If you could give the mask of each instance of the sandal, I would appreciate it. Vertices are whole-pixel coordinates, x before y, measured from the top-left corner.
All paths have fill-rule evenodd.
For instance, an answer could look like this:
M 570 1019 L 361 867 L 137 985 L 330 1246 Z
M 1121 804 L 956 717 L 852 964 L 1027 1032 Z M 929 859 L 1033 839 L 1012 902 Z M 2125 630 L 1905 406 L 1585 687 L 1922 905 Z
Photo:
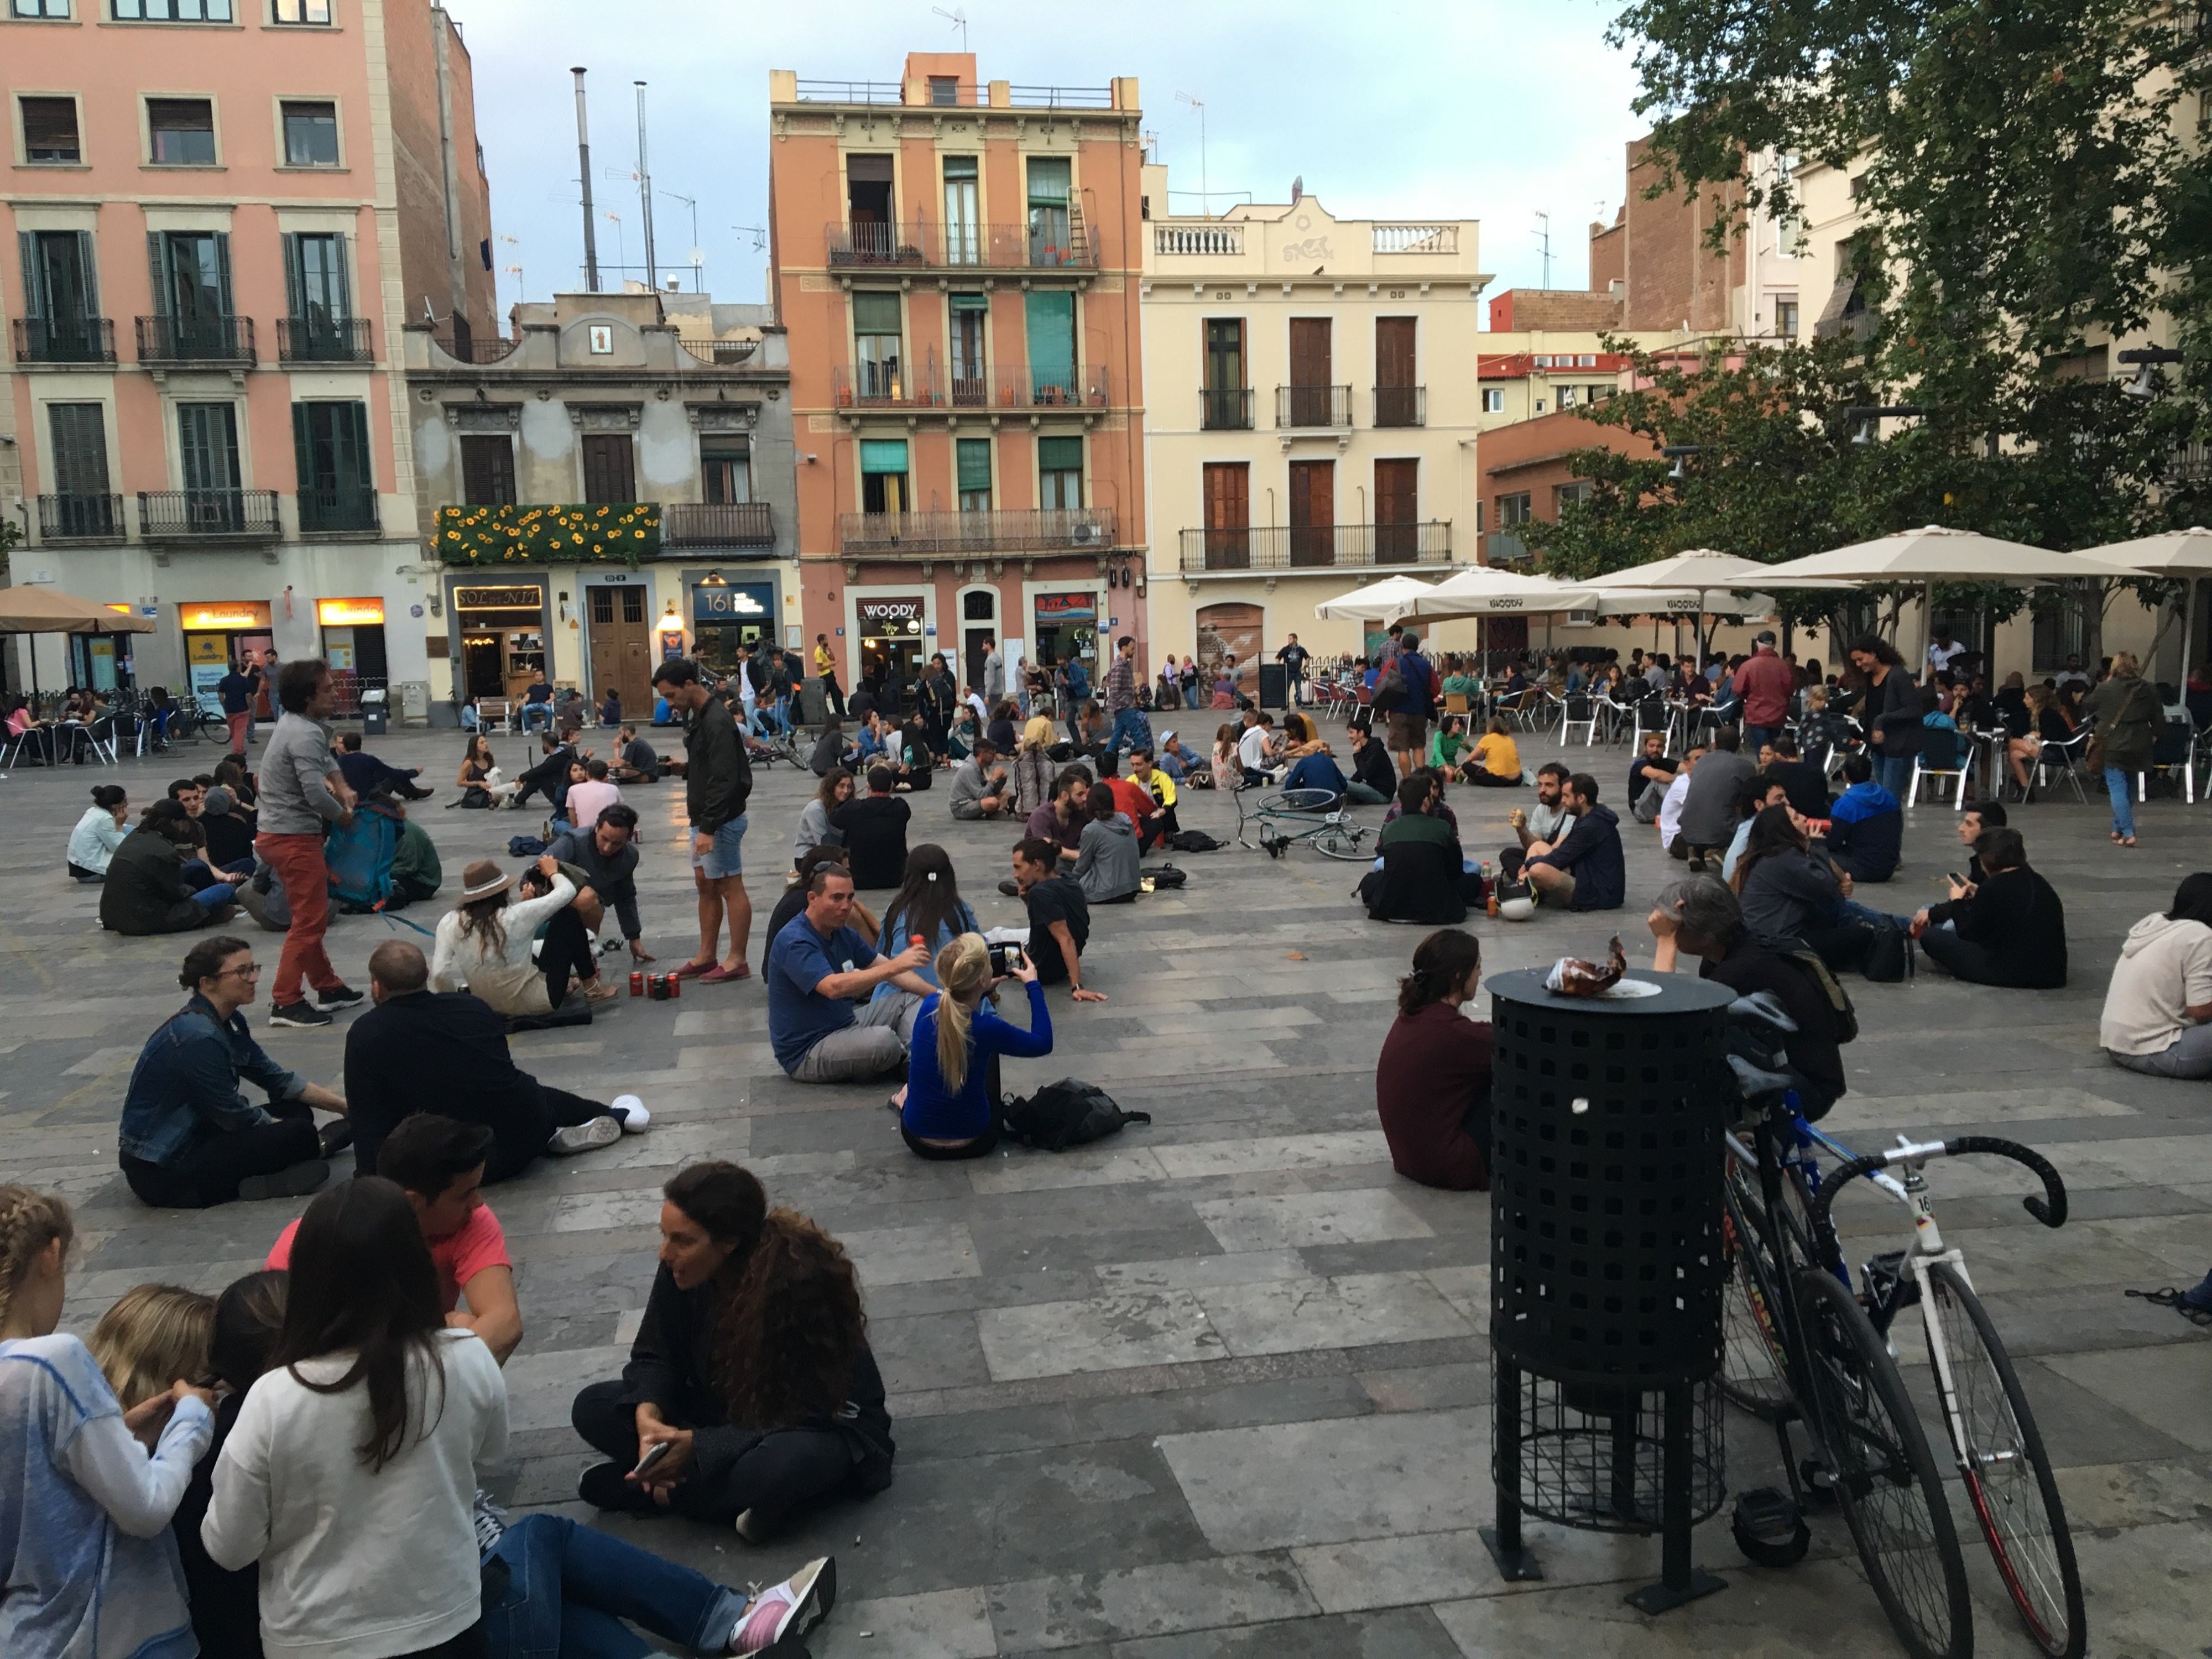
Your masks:
M 2201 1328 L 2212 1328 L 2212 1310 L 2198 1306 L 2185 1299 L 2185 1293 L 2175 1287 L 2168 1286 L 2155 1291 L 2146 1291 L 2130 1288 L 2124 1292 L 2128 1297 L 2142 1299 L 2152 1304 L 2172 1308 L 2184 1317 Z
M 689 961 L 673 971 L 669 977 L 679 979 L 702 976 L 715 969 L 720 965 L 716 960 L 711 959 L 704 962 Z

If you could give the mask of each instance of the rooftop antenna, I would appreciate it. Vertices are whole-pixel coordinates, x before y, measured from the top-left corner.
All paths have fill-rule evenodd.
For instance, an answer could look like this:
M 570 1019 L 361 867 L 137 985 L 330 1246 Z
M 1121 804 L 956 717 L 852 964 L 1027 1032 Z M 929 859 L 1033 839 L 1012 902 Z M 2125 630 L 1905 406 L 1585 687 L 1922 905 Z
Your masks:
M 686 204 L 690 211 L 691 221 L 691 246 L 688 258 L 694 270 L 695 289 L 703 292 L 703 250 L 699 242 L 696 221 L 696 200 L 681 193 L 664 189 L 659 192 Z
M 647 288 L 659 288 L 654 253 L 654 239 L 651 204 L 652 190 L 648 164 L 646 119 L 646 81 L 639 80 L 634 83 L 636 88 L 638 130 L 637 146 L 639 181 Z
M 765 251 L 767 245 L 767 232 L 766 228 L 732 225 L 732 229 L 751 235 L 754 239 L 753 252 Z
M 1548 213 L 1539 211 L 1534 215 L 1540 225 L 1534 235 L 1541 249 L 1542 275 L 1541 287 L 1545 290 L 1549 290 L 1552 256 Z
M 1199 117 L 1200 122 L 1201 173 L 1201 192 L 1202 216 L 1210 217 L 1210 192 L 1207 188 L 1205 106 L 1203 100 L 1192 94 L 1180 91 L 1176 94 L 1176 100 L 1188 105 Z
M 580 66 L 573 68 L 579 149 L 586 289 L 596 294 L 599 289 L 599 274 L 596 252 L 595 228 L 592 194 L 585 85 L 586 68 Z
M 961 33 L 963 54 L 969 50 L 968 37 L 968 22 L 963 9 L 947 10 L 940 7 L 932 7 L 933 14 L 945 20 Z

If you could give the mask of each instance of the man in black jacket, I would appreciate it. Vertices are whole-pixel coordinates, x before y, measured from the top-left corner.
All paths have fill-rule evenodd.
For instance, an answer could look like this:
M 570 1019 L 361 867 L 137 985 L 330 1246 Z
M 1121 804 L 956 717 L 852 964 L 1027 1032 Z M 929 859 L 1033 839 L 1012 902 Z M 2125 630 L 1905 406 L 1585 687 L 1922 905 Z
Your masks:
M 1370 805 L 1387 805 L 1395 796 L 1399 781 L 1383 744 L 1376 738 L 1365 726 L 1353 726 L 1350 731 L 1353 763 L 1346 793 L 1347 800 Z
M 539 763 L 522 774 L 519 781 L 520 786 L 513 798 L 513 805 L 519 807 L 527 802 L 533 793 L 544 793 L 551 803 L 556 817 L 563 813 L 571 768 L 580 758 L 578 751 L 566 732 L 558 738 L 550 729 L 541 734 L 542 757 Z
M 579 891 L 574 905 L 587 929 L 599 933 L 607 908 L 612 907 L 634 958 L 641 964 L 656 959 L 643 948 L 635 877 L 640 857 L 636 843 L 638 816 L 634 808 L 618 802 L 601 810 L 594 824 L 576 827 L 556 838 L 548 848 L 548 854 L 566 866 Z
M 751 780 L 745 750 L 726 704 L 713 695 L 693 659 L 679 658 L 665 660 L 654 670 L 653 684 L 672 707 L 687 715 L 685 787 L 701 932 L 697 955 L 676 972 L 709 983 L 745 979 L 752 974 L 747 958 L 751 918 L 750 901 L 742 878 L 742 848 Z M 729 923 L 730 952 L 717 959 L 719 938 L 726 915 Z
M 2067 983 L 2068 958 L 2063 902 L 2049 883 L 2027 866 L 2021 832 L 2008 827 L 1984 830 L 1974 846 L 1984 875 L 1978 886 L 1952 883 L 1950 903 L 1941 907 L 1954 927 L 1928 927 L 1919 935 L 1920 947 L 1929 958 L 1962 981 L 1993 986 L 2020 988 L 2060 988 Z
M 495 1139 L 483 1176 L 487 1185 L 515 1176 L 537 1156 L 568 1154 L 611 1144 L 625 1130 L 643 1132 L 647 1115 L 632 1096 L 611 1107 L 544 1085 L 516 1066 L 508 1050 L 505 1018 L 473 994 L 428 991 L 428 964 L 419 947 L 404 940 L 386 940 L 369 956 L 373 1008 L 358 1018 L 348 1032 L 345 1056 L 347 1121 L 353 1126 L 356 1176 L 374 1175 L 385 1139 L 404 1117 L 421 1111 L 486 1126 Z

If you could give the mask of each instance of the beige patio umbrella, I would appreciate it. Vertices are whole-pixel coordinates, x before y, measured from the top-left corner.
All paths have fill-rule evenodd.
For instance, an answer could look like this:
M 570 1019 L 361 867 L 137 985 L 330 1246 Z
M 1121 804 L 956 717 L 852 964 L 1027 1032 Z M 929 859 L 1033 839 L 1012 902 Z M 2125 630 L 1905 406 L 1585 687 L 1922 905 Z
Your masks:
M 1417 594 L 1409 595 L 1395 614 L 1400 619 L 1434 619 L 1503 614 L 1528 615 L 1588 608 L 1594 592 L 1589 586 L 1515 573 L 1494 567 L 1470 566 Z
M 1404 575 L 1389 576 L 1316 605 L 1316 617 L 1322 620 L 1384 621 L 1397 617 L 1399 605 L 1431 591 L 1431 585 Z
M 0 634 L 33 635 L 49 633 L 96 635 L 153 632 L 156 626 L 155 620 L 41 586 L 29 585 L 0 588 Z M 38 692 L 35 649 L 29 652 L 32 694 Z
M 2181 678 L 2185 682 L 2190 670 L 2196 578 L 2212 574 L 2212 530 L 2197 526 L 2081 550 L 2075 557 L 2114 568 L 2117 574 L 2149 574 L 2185 581 Z
M 1775 585 L 1771 574 L 1778 568 L 1711 549 L 1695 549 L 1595 579 L 1601 592 L 1626 594 L 1639 589 L 1655 590 L 1654 613 L 1695 617 L 1698 625 L 1698 644 L 1701 659 L 1710 642 L 1701 623 L 1708 615 L 1771 615 L 1777 607 L 1768 591 Z M 1790 585 L 1840 589 L 1853 587 L 1856 583 L 1830 580 Z M 1676 595 L 1688 592 L 1695 602 L 1683 605 Z

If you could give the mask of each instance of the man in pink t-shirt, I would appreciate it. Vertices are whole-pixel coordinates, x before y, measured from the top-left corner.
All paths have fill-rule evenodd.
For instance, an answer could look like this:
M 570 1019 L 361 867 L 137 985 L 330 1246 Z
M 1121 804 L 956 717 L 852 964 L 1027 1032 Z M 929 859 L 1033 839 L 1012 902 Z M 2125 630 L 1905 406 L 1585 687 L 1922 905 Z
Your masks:
M 436 1268 L 447 1325 L 473 1330 L 502 1365 L 521 1339 L 523 1328 L 502 1229 L 479 1196 L 493 1133 L 483 1126 L 418 1112 L 406 1118 L 387 1136 L 378 1155 L 378 1175 L 402 1187 L 414 1208 Z M 266 1261 L 268 1269 L 288 1269 L 299 1220 L 295 1219 L 281 1232 Z
M 622 804 L 622 796 L 617 786 L 607 781 L 607 763 L 595 759 L 582 763 L 586 773 L 586 779 L 569 782 L 563 814 L 568 823 L 587 833 L 597 823 L 600 812 L 609 806 Z

